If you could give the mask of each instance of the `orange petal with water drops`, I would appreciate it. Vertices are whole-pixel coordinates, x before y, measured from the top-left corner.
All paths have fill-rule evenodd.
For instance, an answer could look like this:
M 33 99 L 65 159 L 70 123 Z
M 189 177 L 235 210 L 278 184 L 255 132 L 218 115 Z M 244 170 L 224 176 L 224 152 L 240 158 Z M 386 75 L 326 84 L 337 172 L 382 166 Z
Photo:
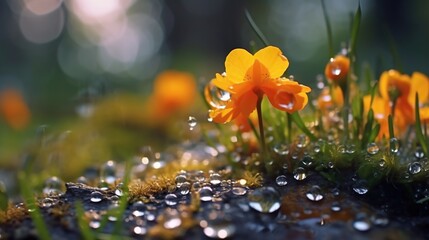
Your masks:
M 271 78 L 277 78 L 281 77 L 288 67 L 289 66 L 289 62 L 288 60 L 283 54 L 279 48 L 271 46 L 269 46 L 260 50 L 254 55 L 257 60 L 263 65 L 265 66 L 268 71 Z
M 244 81 L 247 72 L 249 68 L 253 65 L 255 58 L 247 51 L 243 49 L 235 49 L 230 52 L 226 58 L 225 63 L 225 65 L 227 77 L 231 82 L 235 83 L 239 83 Z

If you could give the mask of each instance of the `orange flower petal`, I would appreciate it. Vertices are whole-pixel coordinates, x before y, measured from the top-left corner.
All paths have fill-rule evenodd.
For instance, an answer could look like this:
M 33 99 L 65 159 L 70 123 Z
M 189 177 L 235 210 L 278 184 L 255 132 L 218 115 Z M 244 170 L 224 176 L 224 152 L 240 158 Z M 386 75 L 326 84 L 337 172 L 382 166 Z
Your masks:
M 272 78 L 277 78 L 281 77 L 288 67 L 289 63 L 288 59 L 284 56 L 279 48 L 271 46 L 269 46 L 260 50 L 254 55 L 256 59 L 264 65 L 269 72 L 269 76 Z
M 244 81 L 245 79 L 246 74 L 249 68 L 253 65 L 255 58 L 247 51 L 243 49 L 235 49 L 230 52 L 226 58 L 225 63 L 226 72 L 228 80 L 234 83 L 239 83 Z
M 422 73 L 418 72 L 414 72 L 411 77 L 411 88 L 410 93 L 408 97 L 408 100 L 413 108 L 415 105 L 415 94 L 418 93 L 419 97 L 419 102 L 422 103 L 429 101 L 429 78 L 425 75 Z
M 325 70 L 325 76 L 330 80 L 336 83 L 342 82 L 346 80 L 347 76 L 350 66 L 350 59 L 347 57 L 342 55 L 338 55 L 334 57 L 336 58 L 331 58 L 328 64 L 326 65 Z
M 12 89 L 7 89 L 0 92 L 0 116 L 3 115 L 4 119 L 8 124 L 11 127 L 17 130 L 24 129 L 28 125 L 30 121 L 31 115 L 30 111 L 23 97 L 19 91 Z
M 223 90 L 231 93 L 235 93 L 234 89 L 233 88 L 234 83 L 232 82 L 227 78 L 217 73 L 216 76 L 217 77 L 213 79 L 212 82 L 214 85 Z
M 402 98 L 408 99 L 408 98 L 410 91 L 411 82 L 410 78 L 406 75 L 401 75 L 398 71 L 394 70 L 390 70 L 382 73 L 380 77 L 379 86 L 380 95 L 385 99 L 390 99 L 389 92 L 393 89 L 399 91 L 400 95 L 399 97 Z

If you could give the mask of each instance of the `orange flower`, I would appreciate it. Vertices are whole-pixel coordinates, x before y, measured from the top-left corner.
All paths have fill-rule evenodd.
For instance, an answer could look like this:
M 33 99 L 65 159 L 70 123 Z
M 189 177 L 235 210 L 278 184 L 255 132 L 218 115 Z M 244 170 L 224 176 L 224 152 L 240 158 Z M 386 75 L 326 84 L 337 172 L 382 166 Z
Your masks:
M 189 73 L 170 70 L 163 72 L 157 76 L 154 82 L 153 94 L 150 99 L 150 105 L 154 110 L 154 114 L 159 118 L 170 115 L 172 113 L 178 111 L 182 111 L 187 108 L 194 103 L 197 89 L 194 77 Z
M 350 67 L 350 59 L 347 57 L 343 55 L 338 55 L 334 57 L 336 58 L 331 58 L 328 64 L 326 65 L 325 70 L 325 76 L 330 80 L 335 83 L 339 84 L 343 83 L 347 79 L 347 75 Z
M 7 89 L 0 92 L 0 114 L 3 115 L 5 121 L 13 128 L 19 130 L 25 128 L 28 124 L 30 120 L 30 112 L 20 92 L 16 90 L 12 89 Z
M 260 50 L 256 54 L 252 55 L 244 49 L 235 49 L 229 53 L 225 62 L 226 72 L 225 76 L 216 73 L 216 78 L 212 80 L 214 85 L 223 90 L 229 92 L 231 96 L 226 105 L 219 108 L 215 108 L 210 111 L 210 116 L 216 123 L 224 123 L 229 122 L 241 115 L 246 118 L 255 110 L 258 99 L 260 99 L 266 94 L 271 104 L 277 109 L 291 113 L 303 109 L 308 101 L 307 93 L 312 90 L 308 87 L 285 78 L 280 78 L 290 64 L 287 59 L 282 53 L 280 48 L 269 46 Z
M 341 107 L 343 104 L 343 96 L 341 88 L 338 86 L 333 86 L 332 89 L 328 88 L 328 87 L 323 89 L 317 100 L 319 109 L 323 111 L 325 111 L 331 109 L 335 107 Z
M 420 118 L 422 122 L 429 122 L 429 105 L 428 107 L 429 101 L 429 78 L 425 75 L 422 73 L 418 72 L 414 72 L 411 77 L 411 86 L 410 93 L 408 97 L 409 102 L 414 109 L 415 105 L 415 96 L 417 92 L 419 96 L 420 112 Z

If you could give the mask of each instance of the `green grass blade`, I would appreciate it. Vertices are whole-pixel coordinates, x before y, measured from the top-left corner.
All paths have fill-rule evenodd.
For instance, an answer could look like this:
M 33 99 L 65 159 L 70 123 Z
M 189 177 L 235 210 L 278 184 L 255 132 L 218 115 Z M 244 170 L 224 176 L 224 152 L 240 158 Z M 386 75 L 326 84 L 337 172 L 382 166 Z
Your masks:
M 360 2 L 359 0 L 358 7 L 358 8 L 354 16 L 353 21 L 351 34 L 350 45 L 350 50 L 351 56 L 355 56 L 356 44 L 359 30 L 361 18 L 361 11 Z
M 316 141 L 317 139 L 317 137 L 313 135 L 310 131 L 305 125 L 305 124 L 300 116 L 298 112 L 294 112 L 296 113 L 290 114 L 292 120 L 301 131 L 310 138 L 311 141 Z
M 247 9 L 245 9 L 245 12 L 246 18 L 251 27 L 262 42 L 265 46 L 266 46 L 270 45 L 267 39 L 259 28 L 254 21 L 251 15 Z
M 49 232 L 45 223 L 39 207 L 38 206 L 31 190 L 32 189 L 28 180 L 28 178 L 25 173 L 26 172 L 19 172 L 18 175 L 19 184 L 21 192 L 21 194 L 25 200 L 26 207 L 27 206 L 32 206 L 34 207 L 33 211 L 29 211 L 29 213 L 33 221 L 33 223 L 38 233 L 39 238 L 44 240 L 48 240 L 51 239 Z
M 83 206 L 81 202 L 77 201 L 75 204 L 76 216 L 78 223 L 79 228 L 82 236 L 84 240 L 90 240 L 95 239 L 91 230 L 88 224 L 84 219 L 84 211 Z
M 329 58 L 333 57 L 334 55 L 333 41 L 332 32 L 331 26 L 325 3 L 325 1 L 323 0 L 321 0 L 322 7 L 323 13 L 324 18 L 327 32 L 328 43 L 329 53 Z
M 393 119 L 392 115 L 389 115 L 388 118 L 388 123 L 389 133 L 389 137 L 390 139 L 394 138 L 394 132 Z
M 429 140 L 427 140 L 423 134 L 422 129 L 421 121 L 420 119 L 419 104 L 419 100 L 418 93 L 416 93 L 415 100 L 415 116 L 416 122 L 415 126 L 416 136 L 426 156 L 428 155 L 428 148 L 429 148 L 428 144 Z

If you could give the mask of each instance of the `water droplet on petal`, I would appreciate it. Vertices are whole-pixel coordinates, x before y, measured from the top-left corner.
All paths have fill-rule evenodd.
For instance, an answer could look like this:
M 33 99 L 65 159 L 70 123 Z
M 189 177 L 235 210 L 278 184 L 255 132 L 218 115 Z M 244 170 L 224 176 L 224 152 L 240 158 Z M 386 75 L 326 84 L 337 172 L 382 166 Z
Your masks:
M 204 92 L 204 96 L 208 104 L 212 107 L 218 109 L 224 109 L 227 103 L 230 99 L 231 98 L 231 94 L 227 91 L 225 91 L 219 88 L 215 85 L 214 86 L 213 81 L 210 81 L 205 87 Z M 230 86 L 229 89 L 233 91 L 233 86 Z
M 255 190 L 251 193 L 248 196 L 249 206 L 255 210 L 259 212 L 266 213 L 272 213 L 279 209 L 281 205 L 280 204 L 280 196 L 279 194 L 274 188 L 270 187 L 262 187 Z
M 301 181 L 305 179 L 306 179 L 307 175 L 306 170 L 302 167 L 297 167 L 293 172 L 294 179 L 299 180 L 297 181 Z
M 307 199 L 311 200 L 312 201 L 319 201 L 323 199 L 322 191 L 320 187 L 318 185 L 314 185 L 307 191 L 306 195 Z
M 279 186 L 283 186 L 287 185 L 288 181 L 287 183 L 287 177 L 284 175 L 280 175 L 276 177 L 276 184 Z

